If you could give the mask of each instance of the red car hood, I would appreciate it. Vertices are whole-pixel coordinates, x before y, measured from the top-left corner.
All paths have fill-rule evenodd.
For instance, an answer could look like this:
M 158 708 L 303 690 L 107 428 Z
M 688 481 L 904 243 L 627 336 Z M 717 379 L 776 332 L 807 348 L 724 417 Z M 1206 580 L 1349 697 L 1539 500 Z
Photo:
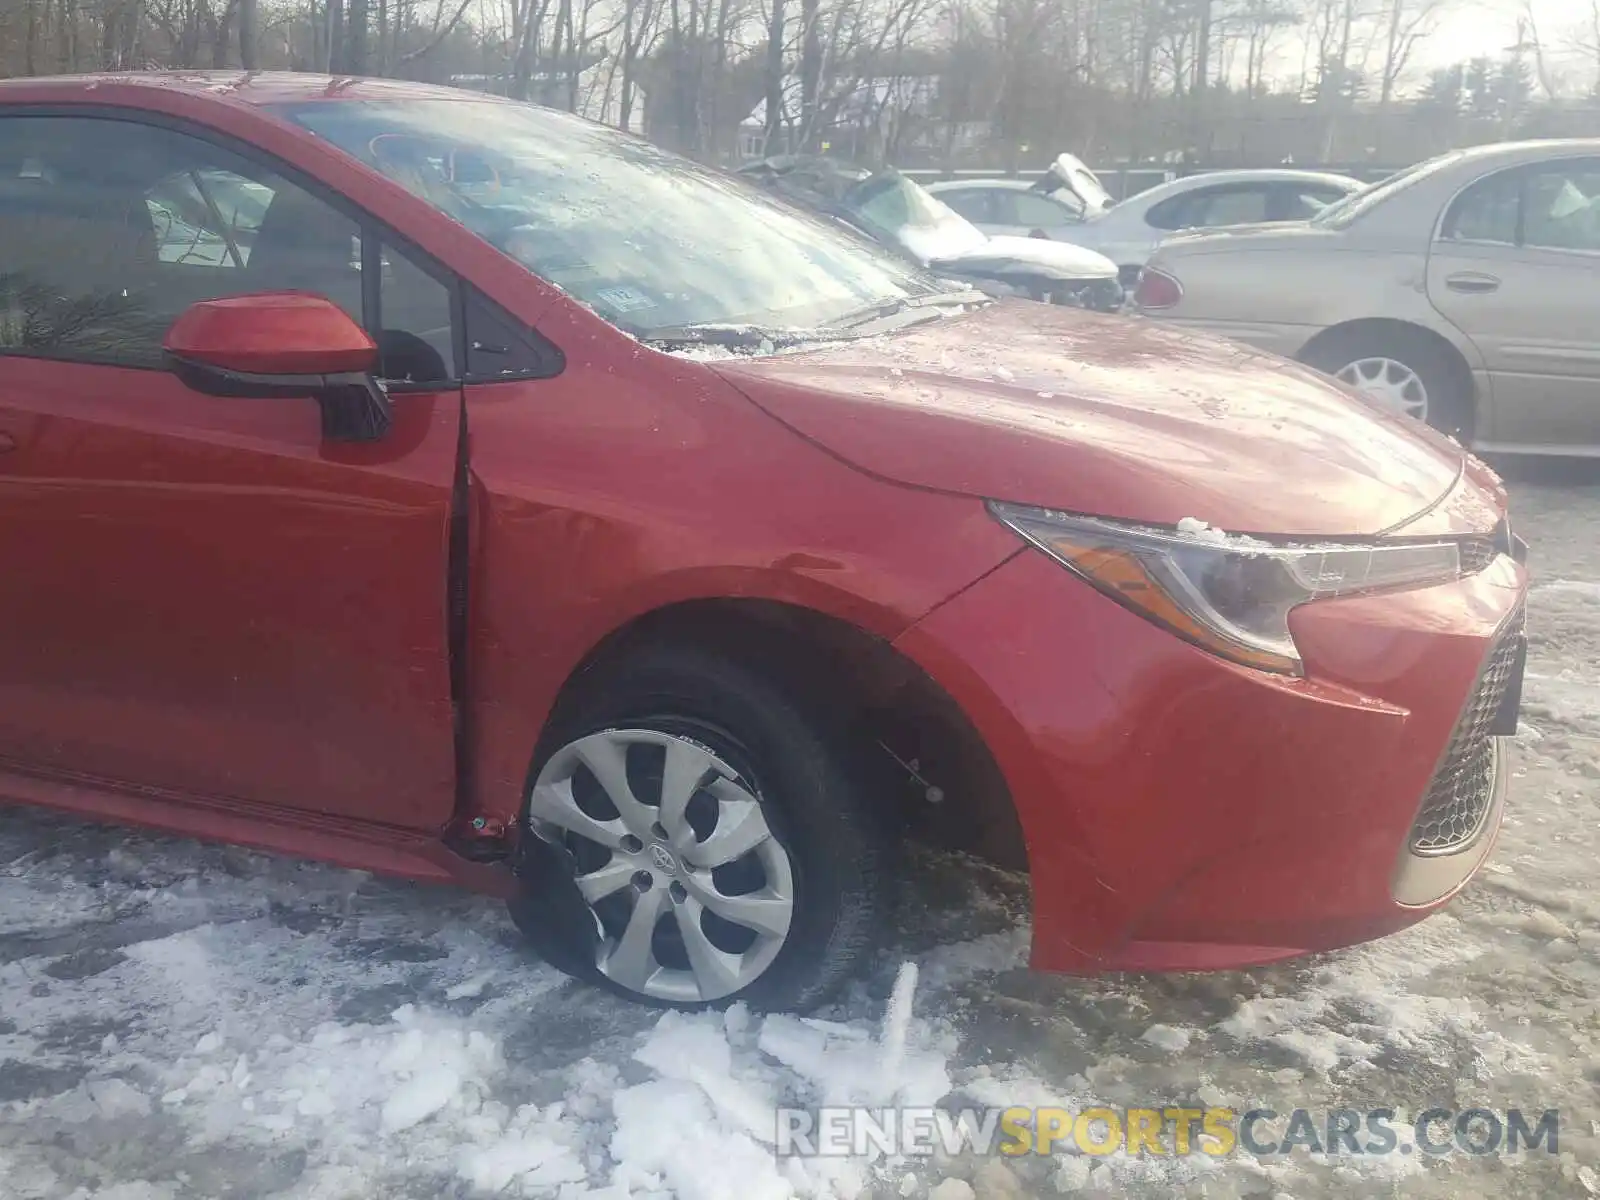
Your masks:
M 858 468 L 902 484 L 1168 526 L 1192 516 L 1231 531 L 1299 537 L 1371 535 L 1398 527 L 1429 510 L 1408 533 L 1487 529 L 1498 516 L 1496 497 L 1465 479 L 1447 504 L 1440 502 L 1461 478 L 1464 455 L 1453 443 L 1402 418 L 1376 410 L 1321 376 L 1270 355 L 1217 339 L 1180 333 L 1150 323 L 1037 304 L 1001 303 L 967 316 L 933 321 L 896 334 L 801 353 L 715 363 L 715 369 L 769 414 Z

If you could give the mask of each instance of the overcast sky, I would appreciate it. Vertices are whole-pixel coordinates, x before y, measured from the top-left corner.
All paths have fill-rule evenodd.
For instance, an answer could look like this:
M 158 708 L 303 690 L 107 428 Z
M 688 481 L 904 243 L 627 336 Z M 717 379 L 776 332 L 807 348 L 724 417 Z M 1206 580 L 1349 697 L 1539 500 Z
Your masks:
M 1482 54 L 1502 59 L 1517 42 L 1517 21 L 1533 13 L 1547 68 L 1560 93 L 1575 96 L 1586 94 L 1595 77 L 1595 57 L 1579 47 L 1579 40 L 1594 41 L 1589 4 L 1600 0 L 1442 0 L 1434 33 L 1417 45 L 1400 83 L 1400 94 L 1415 93 L 1426 83 L 1429 70 L 1471 60 Z M 1289 31 L 1274 44 L 1267 73 L 1281 85 L 1296 85 L 1313 66 L 1307 59 L 1308 26 Z M 1358 45 L 1353 61 L 1373 79 L 1382 65 L 1382 46 L 1373 45 L 1362 63 Z M 1362 11 L 1379 11 L 1388 0 L 1364 0 Z M 1243 69 L 1242 58 L 1235 58 L 1230 68 L 1237 76 Z M 1531 49 L 1527 60 L 1533 66 Z
M 1595 72 L 1591 60 L 1572 47 L 1579 27 L 1589 18 L 1589 0 L 1445 0 L 1447 10 L 1433 37 L 1417 48 L 1415 76 L 1426 77 L 1427 69 L 1464 61 L 1484 53 L 1498 57 L 1517 42 L 1517 20 L 1531 9 L 1548 64 L 1576 77 L 1588 78 Z
M 1518 19 L 1531 9 L 1550 69 L 1569 78 L 1567 91 L 1580 94 L 1594 74 L 1593 58 L 1573 49 L 1579 26 L 1587 22 L 1591 0 L 1443 0 L 1440 17 L 1433 35 L 1418 45 L 1401 87 L 1412 92 L 1425 82 L 1429 69 L 1468 60 L 1481 54 L 1499 58 L 1517 41 Z M 1277 47 L 1278 75 L 1289 80 L 1297 77 L 1301 69 L 1302 43 L 1292 35 Z M 1382 49 L 1375 49 L 1367 64 L 1369 73 L 1378 68 Z
M 1499 55 L 1516 41 L 1518 18 L 1529 10 L 1525 0 L 1445 0 L 1448 10 L 1436 34 L 1417 52 L 1427 65 L 1434 66 L 1465 60 L 1481 54 Z M 1532 0 L 1532 14 L 1547 50 L 1564 51 L 1574 28 L 1588 7 L 1585 0 Z

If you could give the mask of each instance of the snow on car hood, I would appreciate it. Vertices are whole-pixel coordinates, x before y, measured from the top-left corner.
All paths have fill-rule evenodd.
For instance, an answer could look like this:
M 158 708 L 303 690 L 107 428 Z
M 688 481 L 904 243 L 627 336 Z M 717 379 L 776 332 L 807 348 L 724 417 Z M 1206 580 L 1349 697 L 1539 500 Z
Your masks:
M 999 235 L 987 238 L 985 242 L 964 249 L 957 255 L 933 259 L 933 267 L 957 267 L 964 271 L 1031 273 L 1062 281 L 1113 278 L 1117 276 L 1117 267 L 1109 258 L 1095 251 L 1076 245 L 1039 238 Z
M 1378 410 L 1321 375 L 1248 347 L 1124 318 L 1109 318 L 1055 306 L 1002 302 L 972 314 L 945 318 L 890 335 L 797 354 L 711 364 L 763 410 L 844 460 L 883 478 L 919 487 L 1169 526 L 1190 515 L 1231 531 L 1305 538 L 1374 535 L 1430 513 L 1414 532 L 1487 530 L 1498 517 L 1496 498 L 1463 476 L 1464 454 L 1452 443 L 1413 421 Z

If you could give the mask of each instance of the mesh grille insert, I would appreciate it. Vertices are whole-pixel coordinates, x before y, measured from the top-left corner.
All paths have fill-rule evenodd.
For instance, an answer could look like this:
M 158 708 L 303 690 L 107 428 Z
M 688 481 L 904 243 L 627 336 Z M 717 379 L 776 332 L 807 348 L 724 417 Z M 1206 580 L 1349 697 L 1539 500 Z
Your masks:
M 1414 854 L 1445 855 L 1472 841 L 1481 828 L 1493 798 L 1495 752 L 1490 729 L 1511 680 L 1525 618 L 1520 610 L 1505 626 L 1474 691 L 1456 725 L 1442 763 L 1431 782 L 1411 832 L 1410 845 Z

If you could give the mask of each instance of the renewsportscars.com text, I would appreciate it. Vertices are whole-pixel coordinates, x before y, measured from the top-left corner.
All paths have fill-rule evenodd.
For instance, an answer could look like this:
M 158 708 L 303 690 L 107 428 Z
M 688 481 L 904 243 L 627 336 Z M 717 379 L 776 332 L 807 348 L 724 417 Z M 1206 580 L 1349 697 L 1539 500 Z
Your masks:
M 1010 1156 L 1073 1153 L 1100 1156 L 1122 1153 L 1132 1156 L 1228 1156 L 1243 1152 L 1259 1157 L 1301 1153 L 1361 1156 L 1424 1154 L 1430 1157 L 1512 1155 L 1524 1152 L 1559 1153 L 1560 1114 L 1553 1109 L 1539 1111 L 1431 1108 L 1411 1115 L 1390 1108 L 1309 1110 L 1163 1107 L 1115 1108 L 875 1108 L 778 1109 L 776 1151 L 779 1156 L 956 1155 L 966 1152 Z

